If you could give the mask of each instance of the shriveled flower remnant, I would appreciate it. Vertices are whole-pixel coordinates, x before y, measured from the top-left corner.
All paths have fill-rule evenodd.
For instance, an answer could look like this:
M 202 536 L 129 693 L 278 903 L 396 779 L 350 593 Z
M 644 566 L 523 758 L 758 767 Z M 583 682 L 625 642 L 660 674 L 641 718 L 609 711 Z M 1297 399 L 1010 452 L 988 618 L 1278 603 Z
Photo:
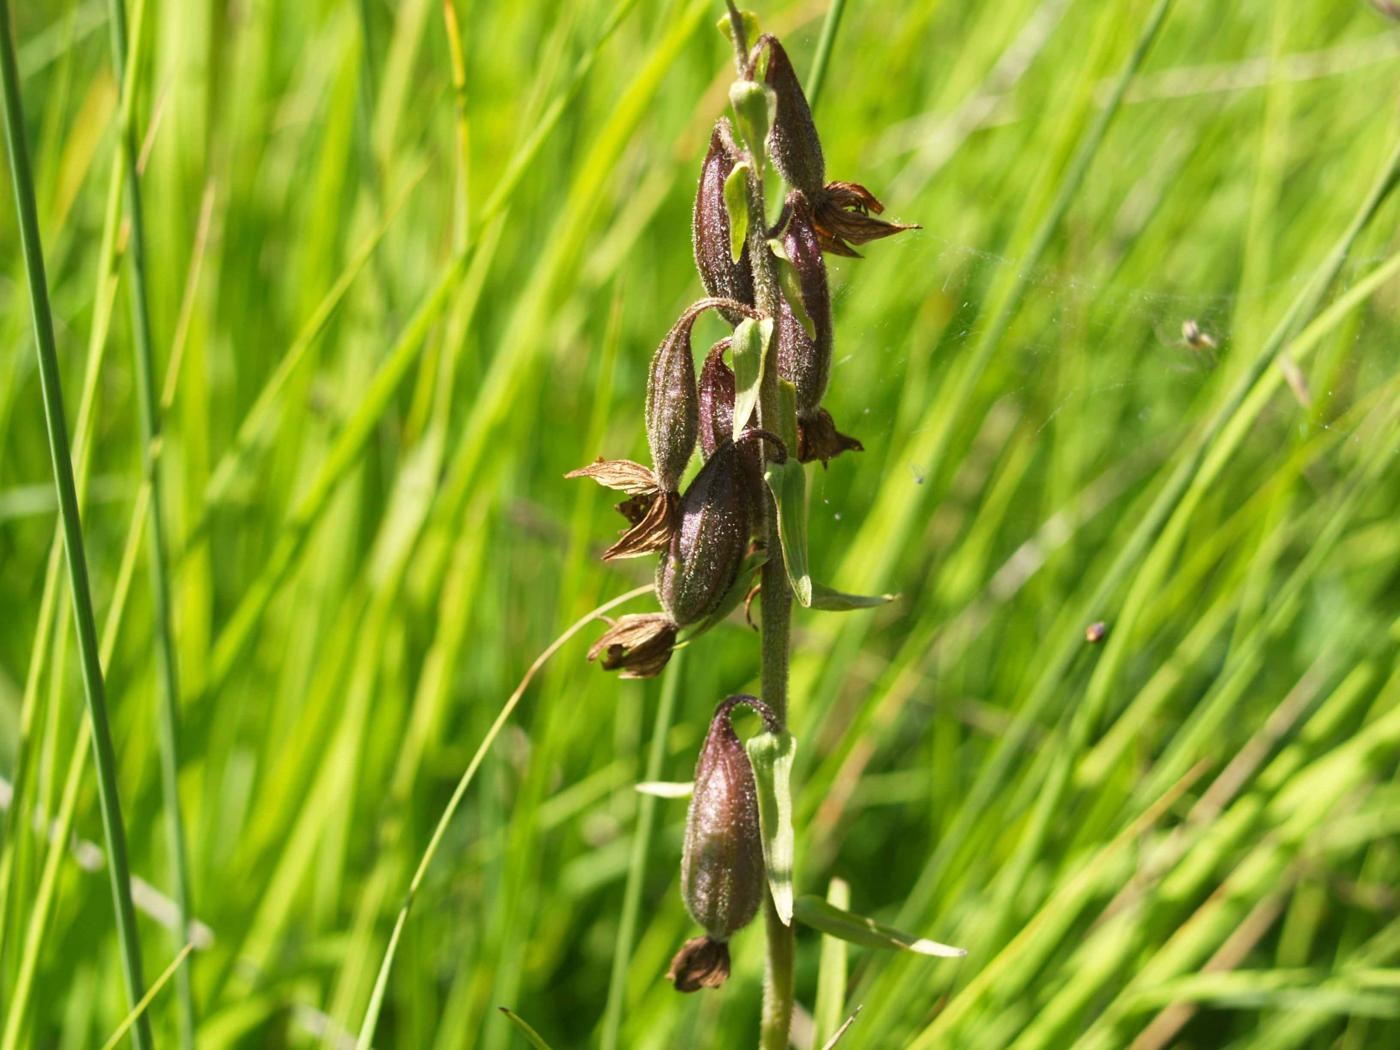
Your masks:
M 830 382 L 834 336 L 825 253 L 858 258 L 854 247 L 916 227 L 877 219 L 884 206 L 861 184 L 826 180 L 825 160 L 807 99 L 780 41 L 763 34 L 745 51 L 737 13 L 731 10 L 741 77 L 730 93 L 736 119 L 718 118 L 702 163 L 691 225 L 694 257 L 706 295 L 682 312 L 652 356 L 644 413 L 651 463 L 600 459 L 567 475 L 591 479 L 624 495 L 617 507 L 627 525 L 602 556 L 608 560 L 659 554 L 654 584 L 661 611 L 621 616 L 591 647 L 588 657 L 624 678 L 649 678 L 661 673 L 678 641 L 696 637 L 726 617 L 752 589 L 751 575 L 766 562 L 782 565 L 776 539 L 772 469 L 801 472 L 787 462 L 826 462 L 863 446 L 839 430 L 823 402 Z M 784 733 L 785 695 L 767 704 L 755 697 L 732 696 L 718 707 L 700 755 L 686 833 L 681 885 L 688 910 L 705 933 L 682 946 L 667 975 L 680 992 L 721 985 L 729 973 L 728 940 L 758 913 L 767 888 L 754 771 L 730 720 L 734 706 L 745 704 L 762 716 L 768 733 Z M 713 309 L 733 330 L 704 353 L 698 373 L 691 335 L 700 314 Z M 770 229 L 764 216 L 762 174 L 769 161 L 786 184 L 781 214 Z M 682 481 L 698 448 L 702 465 L 683 489 Z M 766 390 L 779 391 L 780 412 Z

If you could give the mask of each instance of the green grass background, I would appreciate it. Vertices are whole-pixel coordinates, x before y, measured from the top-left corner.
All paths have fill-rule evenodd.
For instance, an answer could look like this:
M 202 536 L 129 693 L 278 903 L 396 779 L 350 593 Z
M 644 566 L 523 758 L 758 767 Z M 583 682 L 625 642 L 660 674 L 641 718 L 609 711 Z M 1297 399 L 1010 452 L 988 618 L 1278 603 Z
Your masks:
M 1272 333 L 1341 237 L 1399 140 L 1400 29 L 1363 2 L 1175 3 L 1082 178 L 1066 177 L 1155 5 L 1062 0 L 985 3 L 848 3 L 817 109 L 831 177 L 863 181 L 921 230 L 832 262 L 838 342 L 828 407 L 867 449 L 810 472 L 812 563 L 825 583 L 902 598 L 875 613 L 798 613 L 793 664 L 799 892 L 846 880 L 853 909 L 969 950 L 965 961 L 827 951 L 819 1028 L 864 1006 L 842 1047 L 1388 1046 L 1400 1042 L 1400 529 L 1397 205 L 1390 200 L 1351 246 L 1322 305 L 1354 295 L 1283 351 L 1306 383 L 1302 399 L 1266 354 Z M 689 214 L 698 165 L 733 71 L 714 2 L 455 3 L 466 81 L 456 91 L 442 1 L 149 3 L 136 55 L 153 335 L 170 396 L 162 454 L 183 712 L 181 787 L 200 949 L 190 959 L 202 1047 L 343 1045 L 359 1029 L 399 904 L 454 784 L 534 656 L 590 608 L 649 579 L 646 564 L 596 561 L 619 523 L 604 492 L 561 476 L 598 455 L 644 457 L 641 406 L 647 357 L 699 285 L 690 257 Z M 635 944 L 617 988 L 621 1046 L 749 1046 L 757 1033 L 763 942 L 758 926 L 735 939 L 735 977 L 722 992 L 679 998 L 660 975 L 691 927 L 676 886 L 685 803 L 638 797 L 663 686 L 615 681 L 583 660 L 591 626 L 544 667 L 480 768 L 416 897 L 385 993 L 376 1046 L 523 1046 L 497 1006 L 513 1007 L 557 1048 L 599 1044 L 629 872 L 637 892 Z M 119 111 L 101 1 L 20 3 L 16 26 L 70 423 L 90 392 L 85 523 L 106 666 L 149 980 L 185 943 L 170 927 L 149 578 L 133 523 L 145 521 L 121 227 L 104 241 Z M 98 1046 L 126 1015 L 101 840 L 82 712 L 66 589 L 42 603 L 56 521 L 22 264 L 7 186 L 0 228 L 0 761 L 9 784 L 23 740 L 30 759 L 12 797 L 0 1000 L 16 1046 Z M 712 705 L 757 680 L 756 637 L 734 620 L 685 652 L 657 774 L 685 781 Z M 827 3 L 754 3 L 806 73 Z M 822 939 L 799 933 L 798 999 L 813 1011 Z M 150 1008 L 159 1043 L 175 1041 L 174 985 Z M 1213 354 L 1180 345 L 1189 318 L 1218 338 Z M 44 831 L 64 814 L 67 786 L 76 845 Z

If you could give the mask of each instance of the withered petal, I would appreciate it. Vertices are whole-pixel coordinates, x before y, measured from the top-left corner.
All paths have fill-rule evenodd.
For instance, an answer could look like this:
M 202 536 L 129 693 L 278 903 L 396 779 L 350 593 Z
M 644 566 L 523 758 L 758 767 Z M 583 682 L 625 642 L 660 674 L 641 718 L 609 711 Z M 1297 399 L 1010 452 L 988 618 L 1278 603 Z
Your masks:
M 678 492 L 656 493 L 651 499 L 643 514 L 601 557 L 605 561 L 642 556 L 668 547 L 676 526 L 680 498 Z M 618 510 L 628 517 L 637 509 L 636 500 L 641 497 L 635 497 L 618 505 Z
M 823 249 L 829 253 L 851 257 L 859 257 L 850 244 L 862 244 L 908 230 L 922 228 L 915 224 L 894 223 L 872 217 L 871 213 L 883 213 L 884 206 L 870 191 L 860 184 L 847 182 L 831 182 L 813 202 L 813 222 Z
M 820 407 L 815 415 L 798 419 L 798 460 L 803 463 L 821 461 L 824 467 L 829 460 L 846 451 L 863 451 L 863 446 L 859 440 L 838 431 L 829 412 Z
M 649 468 L 630 460 L 605 460 L 600 456 L 595 462 L 565 474 L 566 479 L 585 477 L 591 478 L 603 486 L 634 495 L 655 494 L 661 490 L 654 472 Z
M 646 493 L 631 496 L 615 505 L 615 509 L 625 518 L 631 527 L 638 524 L 644 519 L 654 503 L 657 493 Z
M 601 657 L 604 670 L 618 670 L 622 678 L 647 678 L 656 676 L 669 660 L 676 638 L 677 628 L 667 615 L 660 613 L 645 614 L 628 614 L 621 617 L 588 650 L 588 659 L 593 662 Z
M 703 988 L 718 988 L 724 984 L 730 974 L 730 960 L 726 942 L 716 941 L 706 936 L 689 939 L 674 957 L 666 974 L 666 978 L 673 983 L 677 991 L 684 993 L 692 993 Z

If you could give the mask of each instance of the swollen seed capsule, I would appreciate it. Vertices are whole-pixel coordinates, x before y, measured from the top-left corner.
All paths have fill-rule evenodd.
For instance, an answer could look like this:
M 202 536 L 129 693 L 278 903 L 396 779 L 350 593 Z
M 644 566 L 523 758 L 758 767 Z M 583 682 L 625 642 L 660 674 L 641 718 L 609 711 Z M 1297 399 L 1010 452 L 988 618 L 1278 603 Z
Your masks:
M 815 337 L 810 336 L 790 310 L 785 308 L 779 321 L 778 342 L 780 376 L 794 383 L 799 417 L 805 417 L 815 413 L 826 391 L 830 373 L 833 337 L 831 305 L 827 273 L 809 202 L 802 192 L 793 190 L 786 199 L 788 219 L 783 234 L 784 252 L 797 274 L 802 306 L 812 323 Z
M 769 152 L 774 164 L 788 184 L 812 196 L 820 194 L 825 184 L 824 158 L 820 141 L 808 102 L 790 60 L 780 42 L 773 36 L 765 34 L 757 42 L 753 50 L 755 58 L 765 46 L 768 50 L 766 82 L 776 95 L 776 111 L 768 139 Z
M 739 574 L 749 535 L 749 501 L 736 445 L 730 441 L 714 451 L 681 498 L 679 526 L 657 567 L 656 590 L 662 606 L 678 626 L 685 626 L 703 619 L 718 606 Z
M 743 703 L 762 715 L 768 728 L 774 732 L 779 726 L 771 711 L 753 696 L 730 696 L 717 707 L 698 759 L 686 828 L 681 871 L 682 896 L 692 918 L 704 929 L 707 936 L 688 941 L 673 961 L 668 975 L 678 990 L 687 992 L 721 985 L 729 972 L 727 941 L 755 917 L 767 887 L 762 849 L 756 786 L 748 755 L 731 722 L 733 707 Z
M 716 343 L 707 354 L 701 369 L 698 388 L 700 417 L 699 441 L 703 457 L 707 459 L 724 443 L 732 439 L 732 420 L 736 389 L 734 374 L 723 359 L 723 354 L 731 348 L 732 339 L 726 338 Z
M 709 295 L 753 305 L 754 296 L 748 251 L 746 245 L 737 264 L 733 259 L 731 248 L 731 225 L 724 195 L 724 183 L 741 157 L 728 121 L 722 117 L 715 125 L 708 152 L 703 163 L 694 207 L 692 235 L 695 260 L 703 284 Z M 721 313 L 731 325 L 738 324 L 743 315 L 731 310 L 722 309 Z
M 760 440 L 769 442 L 771 459 L 781 464 L 789 455 L 781 440 L 766 430 L 750 427 L 737 442 L 729 441 L 717 447 L 681 498 L 680 521 L 667 552 L 658 563 L 655 588 L 663 609 L 678 627 L 686 627 L 707 617 L 719 607 L 742 569 L 756 497 L 751 475 L 741 458 L 749 446 Z
M 698 312 L 693 308 L 685 312 L 669 332 L 653 356 L 646 396 L 645 417 L 648 439 L 658 482 L 664 492 L 675 492 L 695 447 L 698 429 L 699 411 L 696 378 L 691 346 L 691 330 Z

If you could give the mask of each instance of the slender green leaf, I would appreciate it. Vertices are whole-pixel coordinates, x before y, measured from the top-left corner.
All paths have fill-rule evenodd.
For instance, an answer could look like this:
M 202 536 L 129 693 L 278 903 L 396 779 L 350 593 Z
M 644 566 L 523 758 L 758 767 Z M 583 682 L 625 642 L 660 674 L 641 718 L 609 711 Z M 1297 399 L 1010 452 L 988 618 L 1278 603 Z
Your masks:
M 869 947 L 909 951 L 918 954 L 947 958 L 960 958 L 967 954 L 965 950 L 911 935 L 867 917 L 857 915 L 838 907 L 815 895 L 804 895 L 796 899 L 794 914 L 798 920 L 824 934 Z
M 177 954 L 172 961 L 150 986 L 142 998 L 126 1016 L 103 1045 L 103 1050 L 114 1050 L 138 1019 L 144 1015 L 152 1002 L 165 985 L 176 973 L 195 948 L 194 943 L 187 943 Z
M 733 438 L 738 441 L 758 403 L 760 386 L 773 327 L 772 319 L 757 320 L 746 318 L 735 328 L 732 343 L 732 357 L 736 389 L 733 417 Z
M 689 798 L 693 791 L 693 782 L 643 781 L 634 785 L 634 790 L 640 794 L 666 799 L 680 799 Z
M 725 205 L 729 220 L 731 257 L 737 264 L 742 254 L 749 226 L 749 216 L 747 196 L 747 176 L 751 169 L 747 162 L 742 162 L 733 168 L 725 180 L 723 190 Z
M 795 267 L 789 259 L 781 240 L 773 238 L 767 242 L 778 263 L 778 274 L 780 286 L 785 300 L 809 337 L 814 340 L 816 336 L 815 323 L 806 308 L 802 294 L 800 277 Z
M 759 803 L 762 843 L 769 884 L 776 911 L 785 925 L 791 925 L 793 913 L 793 879 L 794 833 L 792 820 L 791 771 L 796 749 L 795 737 L 784 731 L 779 733 L 761 733 L 747 740 L 746 749 L 753 767 Z
M 818 582 L 812 583 L 812 598 L 809 604 L 811 608 L 828 611 L 847 611 L 877 607 L 894 601 L 898 595 L 888 594 L 870 596 L 850 594 L 838 591 Z
M 804 606 L 811 606 L 813 598 L 813 586 L 807 561 L 805 475 L 804 467 L 792 455 L 782 463 L 768 462 L 765 471 L 765 480 L 774 497 L 779 517 L 779 536 L 785 565 L 790 585 L 798 602 Z
M 763 171 L 768 130 L 772 125 L 776 111 L 776 96 L 773 90 L 759 80 L 736 80 L 730 87 L 729 98 L 737 120 L 738 127 L 758 172 Z

